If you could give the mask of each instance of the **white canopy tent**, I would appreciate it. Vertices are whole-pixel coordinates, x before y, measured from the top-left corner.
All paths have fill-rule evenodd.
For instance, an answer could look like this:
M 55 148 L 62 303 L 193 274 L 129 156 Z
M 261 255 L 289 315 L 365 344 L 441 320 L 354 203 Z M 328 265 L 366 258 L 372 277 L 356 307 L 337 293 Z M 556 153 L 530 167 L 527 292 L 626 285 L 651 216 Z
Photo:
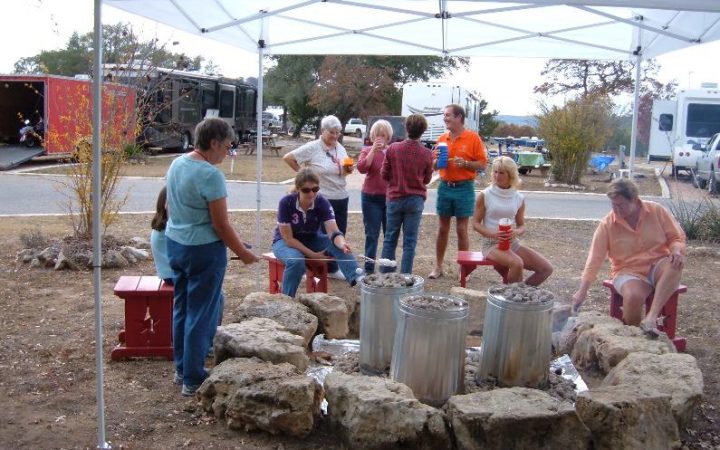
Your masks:
M 95 40 L 101 42 L 101 3 L 136 14 L 187 32 L 258 53 L 258 134 L 262 132 L 263 60 L 265 55 L 294 54 L 346 54 L 539 57 L 548 58 L 633 60 L 637 63 L 635 101 L 637 106 L 640 61 L 671 51 L 720 39 L 720 0 L 530 0 L 522 1 L 498 0 L 130 0 L 95 0 Z M 100 299 L 99 162 L 100 148 L 100 97 L 102 49 L 96 44 L 93 128 L 94 170 L 94 270 L 96 317 L 96 342 L 102 343 L 102 313 Z M 109 448 L 105 441 L 102 360 L 102 345 L 96 345 L 98 375 L 98 448 Z M 259 212 L 262 163 L 262 144 L 257 140 L 257 208 Z M 637 111 L 635 106 L 630 164 L 631 172 L 635 152 Z M 259 246 L 259 214 L 256 223 L 256 242 Z

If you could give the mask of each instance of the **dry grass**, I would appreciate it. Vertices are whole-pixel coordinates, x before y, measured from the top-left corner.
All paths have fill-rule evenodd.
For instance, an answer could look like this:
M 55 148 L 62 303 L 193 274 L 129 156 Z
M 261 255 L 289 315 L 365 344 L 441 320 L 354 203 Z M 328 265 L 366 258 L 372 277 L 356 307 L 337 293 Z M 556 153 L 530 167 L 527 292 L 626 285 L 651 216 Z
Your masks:
M 60 272 L 31 268 L 15 260 L 21 233 L 36 229 L 51 237 L 62 237 L 72 230 L 54 218 L 0 218 L 0 318 L 4 337 L 0 360 L 5 407 L 0 410 L 0 441 L 8 448 L 83 448 L 94 443 L 96 403 L 94 381 L 93 287 L 90 272 Z M 223 422 L 205 416 L 193 401 L 180 396 L 178 387 L 172 384 L 172 362 L 157 360 L 141 360 L 118 363 L 109 362 L 109 352 L 115 344 L 124 319 L 123 303 L 112 295 L 113 285 L 121 275 L 154 274 L 153 262 L 147 261 L 126 270 L 103 270 L 102 277 L 104 320 L 105 389 L 108 438 L 116 448 L 238 448 L 299 450 L 341 448 L 336 438 L 323 422 L 313 436 L 305 440 L 228 430 Z M 684 430 L 684 443 L 691 449 L 715 448 L 720 443 L 716 424 L 720 419 L 720 349 L 717 345 L 720 334 L 717 322 L 719 280 L 716 275 L 719 262 L 714 252 L 689 257 L 683 280 L 690 288 L 681 298 L 678 334 L 688 337 L 688 353 L 696 357 L 705 378 L 705 397 L 689 430 Z M 595 222 L 528 219 L 528 233 L 523 242 L 544 254 L 556 266 L 545 286 L 566 302 L 577 286 Z M 229 264 L 225 280 L 226 323 L 243 297 L 258 288 L 266 289 L 267 264 L 247 267 L 234 261 Z M 422 219 L 414 272 L 425 277 L 432 268 L 437 218 L 429 214 Z M 443 279 L 426 280 L 426 291 L 446 293 L 457 284 L 458 268 L 454 262 L 456 243 L 452 232 Z M 121 238 L 149 235 L 150 215 L 124 214 L 112 233 Z M 468 280 L 468 288 L 484 290 L 500 281 L 492 269 L 479 267 Z M 255 216 L 248 213 L 233 213 L 230 220 L 244 239 L 254 241 Z M 364 235 L 361 214 L 350 214 L 348 239 L 358 253 L 362 252 Z M 584 309 L 607 311 L 607 291 L 595 282 Z M 261 216 L 264 233 L 258 252 L 268 250 L 275 219 L 271 212 Z M 358 291 L 339 281 L 330 280 L 330 293 L 344 297 L 358 296 Z M 472 248 L 479 247 L 479 238 L 474 232 L 471 239 Z

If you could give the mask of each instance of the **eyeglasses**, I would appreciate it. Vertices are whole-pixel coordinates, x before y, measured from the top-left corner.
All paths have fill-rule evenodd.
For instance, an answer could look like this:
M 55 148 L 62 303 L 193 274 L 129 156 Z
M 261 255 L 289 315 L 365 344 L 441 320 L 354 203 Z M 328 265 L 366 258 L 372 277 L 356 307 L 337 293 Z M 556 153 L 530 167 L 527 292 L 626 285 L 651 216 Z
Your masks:
M 316 186 L 312 188 L 304 187 L 299 190 L 303 193 L 307 194 L 311 192 L 316 193 L 320 190 L 319 186 Z

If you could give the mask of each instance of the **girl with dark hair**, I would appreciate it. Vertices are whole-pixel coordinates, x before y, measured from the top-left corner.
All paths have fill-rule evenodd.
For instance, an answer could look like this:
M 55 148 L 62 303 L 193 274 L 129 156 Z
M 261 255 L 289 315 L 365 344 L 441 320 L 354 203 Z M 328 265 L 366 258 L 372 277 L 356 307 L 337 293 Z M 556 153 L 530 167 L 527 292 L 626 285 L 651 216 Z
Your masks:
M 167 249 L 165 231 L 168 218 L 166 205 L 167 201 L 167 188 L 164 186 L 159 193 L 156 203 L 156 212 L 152 219 L 151 224 L 152 231 L 150 239 L 152 254 L 158 277 L 164 280 L 165 284 L 173 284 L 172 278 L 173 274 L 168 261 Z

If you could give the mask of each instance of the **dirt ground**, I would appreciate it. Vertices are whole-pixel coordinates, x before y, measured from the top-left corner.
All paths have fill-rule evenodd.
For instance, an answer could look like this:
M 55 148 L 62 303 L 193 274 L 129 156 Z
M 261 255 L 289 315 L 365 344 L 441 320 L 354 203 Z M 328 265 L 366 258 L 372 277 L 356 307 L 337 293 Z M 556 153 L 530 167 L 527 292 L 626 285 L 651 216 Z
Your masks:
M 92 448 L 97 444 L 93 286 L 91 272 L 61 272 L 30 268 L 14 259 L 21 247 L 19 233 L 37 229 L 49 236 L 65 236 L 71 227 L 57 218 L 0 218 L 0 321 L 4 343 L 0 349 L 0 389 L 5 406 L 0 409 L 0 447 L 17 449 Z M 192 399 L 181 397 L 178 387 L 172 384 L 173 363 L 162 360 L 109 361 L 124 319 L 123 303 L 111 293 L 115 283 L 121 275 L 154 274 L 153 262 L 146 261 L 130 269 L 102 271 L 103 341 L 107 438 L 114 448 L 153 449 L 195 448 L 212 449 L 290 449 L 344 448 L 321 419 L 315 434 L 304 440 L 228 430 L 224 424 L 203 414 Z M 683 281 L 690 289 L 681 298 L 678 334 L 688 337 L 688 353 L 696 357 L 705 377 L 705 397 L 690 428 L 682 431 L 685 444 L 693 450 L 720 447 L 717 423 L 720 419 L 720 358 L 718 314 L 720 279 L 716 275 L 720 262 L 715 252 L 694 252 L 688 261 Z M 545 286 L 566 302 L 577 286 L 595 223 L 581 221 L 529 220 L 526 243 L 546 255 L 556 268 Z M 251 291 L 266 289 L 267 264 L 247 267 L 231 261 L 225 281 L 227 309 Z M 414 272 L 426 277 L 432 267 L 436 218 L 432 215 L 423 217 Z M 149 235 L 149 215 L 126 215 L 109 233 L 121 238 Z M 444 278 L 426 281 L 426 291 L 446 293 L 457 284 L 458 270 L 454 262 L 456 241 L 451 238 Z M 484 290 L 500 281 L 495 271 L 481 267 L 472 274 L 467 287 Z M 608 294 L 597 282 L 592 288 L 585 309 L 608 310 Z M 358 252 L 362 252 L 363 238 L 361 215 L 351 213 L 348 238 Z M 254 230 L 254 215 L 234 214 L 231 219 L 238 230 Z M 344 297 L 360 294 L 341 281 L 330 280 L 330 292 Z M 273 229 L 274 217 L 269 213 L 263 216 L 263 230 Z M 477 234 L 471 238 L 475 249 L 480 245 Z M 270 246 L 269 237 L 265 247 L 255 250 L 266 251 Z

